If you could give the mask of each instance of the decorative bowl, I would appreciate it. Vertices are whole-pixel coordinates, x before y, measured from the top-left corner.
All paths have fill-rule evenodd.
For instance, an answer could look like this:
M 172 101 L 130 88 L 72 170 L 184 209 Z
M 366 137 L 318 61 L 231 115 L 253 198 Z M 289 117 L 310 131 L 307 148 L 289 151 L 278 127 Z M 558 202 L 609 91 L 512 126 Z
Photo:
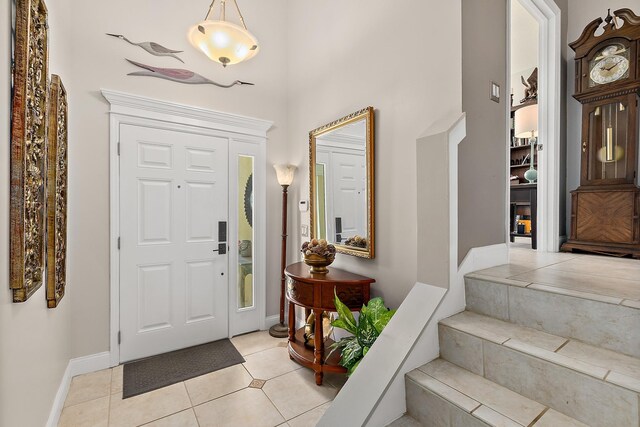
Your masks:
M 320 274 L 325 274 L 329 271 L 327 267 L 335 260 L 335 254 L 330 256 L 323 256 L 315 254 L 307 255 L 305 254 L 303 258 L 304 262 L 311 267 L 310 270 L 311 273 Z

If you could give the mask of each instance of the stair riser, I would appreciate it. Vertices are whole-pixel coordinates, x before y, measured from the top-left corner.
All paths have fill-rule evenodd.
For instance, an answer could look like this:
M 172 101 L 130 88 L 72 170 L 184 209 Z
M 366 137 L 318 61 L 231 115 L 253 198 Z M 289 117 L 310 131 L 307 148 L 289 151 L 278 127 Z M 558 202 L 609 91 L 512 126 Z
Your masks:
M 525 354 L 515 350 L 454 329 L 444 325 L 439 325 L 441 357 L 446 360 L 505 387 L 513 391 L 594 427 L 637 427 L 640 422 L 638 414 L 638 394 L 587 375 L 542 359 Z
M 527 288 L 470 278 L 466 278 L 466 305 L 468 310 L 568 338 L 573 338 L 635 357 L 640 357 L 640 339 L 637 334 L 640 323 L 640 310 L 634 308 Z
M 489 427 L 489 425 L 474 417 L 460 408 L 431 392 L 421 387 L 409 378 L 405 377 L 405 383 L 407 407 L 407 414 L 419 421 L 424 427 Z

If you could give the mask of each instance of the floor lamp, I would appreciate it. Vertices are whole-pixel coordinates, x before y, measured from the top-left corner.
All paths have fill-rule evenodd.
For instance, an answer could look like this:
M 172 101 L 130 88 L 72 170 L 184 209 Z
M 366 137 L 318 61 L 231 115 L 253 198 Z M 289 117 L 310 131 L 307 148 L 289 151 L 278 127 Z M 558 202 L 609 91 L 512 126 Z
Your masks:
M 284 324 L 285 314 L 285 276 L 284 272 L 286 265 L 286 251 L 287 229 L 287 190 L 293 180 L 296 169 L 296 166 L 290 165 L 274 165 L 278 182 L 282 187 L 283 191 L 282 206 L 282 229 L 281 264 L 280 272 L 281 276 L 280 312 L 279 324 L 272 326 L 269 331 L 270 335 L 277 338 L 284 338 L 288 336 L 288 327 Z

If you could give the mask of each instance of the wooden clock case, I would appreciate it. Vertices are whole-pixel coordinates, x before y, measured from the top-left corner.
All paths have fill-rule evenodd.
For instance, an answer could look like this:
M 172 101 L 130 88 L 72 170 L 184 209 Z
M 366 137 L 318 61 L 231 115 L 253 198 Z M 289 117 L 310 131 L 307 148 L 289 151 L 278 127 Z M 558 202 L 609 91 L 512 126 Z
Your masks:
M 575 51 L 576 74 L 574 98 L 582 103 L 581 173 L 580 186 L 571 193 L 571 227 L 569 240 L 563 244 L 561 250 L 566 251 L 576 250 L 611 255 L 640 257 L 640 189 L 637 185 L 639 126 L 638 100 L 640 93 L 640 18 L 629 9 L 619 9 L 605 19 L 599 18 L 588 24 L 579 38 L 569 46 Z M 621 45 L 628 50 L 629 70 L 626 76 L 608 84 L 594 84 L 590 77 L 590 65 L 598 53 L 607 46 L 614 44 Z M 602 159 L 603 141 L 604 119 L 596 117 L 600 115 L 600 109 L 611 108 L 611 104 L 623 112 L 624 121 L 615 120 L 615 135 L 623 137 L 626 145 L 623 158 L 616 162 L 616 171 L 613 177 L 607 176 Z M 595 35 L 604 21 L 604 33 Z M 616 18 L 624 24 L 618 26 Z M 613 122 L 609 115 L 609 124 Z

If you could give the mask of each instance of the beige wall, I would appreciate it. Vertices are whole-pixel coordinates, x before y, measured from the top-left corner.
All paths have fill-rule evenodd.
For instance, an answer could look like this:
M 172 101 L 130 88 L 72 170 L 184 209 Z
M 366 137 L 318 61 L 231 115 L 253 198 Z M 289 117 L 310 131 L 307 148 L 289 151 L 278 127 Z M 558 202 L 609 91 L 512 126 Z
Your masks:
M 566 152 L 567 160 L 566 202 L 567 210 L 571 208 L 570 191 L 574 190 L 580 185 L 580 163 L 581 153 L 580 149 L 581 133 L 581 104 L 573 98 L 575 91 L 575 65 L 574 60 L 575 56 L 573 50 L 565 44 L 567 51 L 567 77 L 567 148 Z M 581 34 L 585 26 L 598 17 L 606 18 L 608 7 L 613 11 L 622 8 L 629 8 L 640 15 L 640 3 L 636 0 L 609 0 L 605 2 L 598 0 L 566 0 L 568 4 L 568 19 L 567 44 L 575 41 Z M 570 215 L 567 215 L 566 222 L 567 231 L 570 227 Z
M 12 292 L 8 289 L 9 277 L 9 209 L 10 119 L 9 115 L 10 93 L 10 1 L 2 1 L 0 8 L 1 26 L 0 41 L 0 106 L 0 126 L 2 142 L 0 152 L 0 420 L 0 426 L 41 427 L 45 425 L 55 395 L 71 355 L 71 336 L 70 332 L 71 302 L 67 295 L 56 309 L 47 309 L 44 285 L 26 303 L 12 304 Z M 66 0 L 48 0 L 50 32 L 50 71 L 65 77 L 70 71 L 68 50 L 68 10 Z
M 126 0 L 113 0 L 108 2 L 90 1 L 74 2 L 72 37 L 73 73 L 66 79 L 72 81 L 70 114 L 71 146 L 70 188 L 69 257 L 74 260 L 69 272 L 70 295 L 73 305 L 72 321 L 73 357 L 109 350 L 109 209 L 108 104 L 99 93 L 100 89 L 111 89 L 191 105 L 272 120 L 276 123 L 268 135 L 267 162 L 282 161 L 285 152 L 287 116 L 285 108 L 286 48 L 286 1 L 244 0 L 242 10 L 249 26 L 261 43 L 262 52 L 250 61 L 224 69 L 193 49 L 186 38 L 187 29 L 205 15 L 207 4 L 161 0 L 130 1 Z M 271 167 L 267 169 L 267 315 L 278 313 L 279 277 L 279 200 L 280 190 Z M 254 87 L 246 86 L 223 89 L 211 86 L 189 86 L 152 78 L 126 76 L 139 69 L 126 62 L 124 58 L 163 67 L 189 68 L 218 82 L 229 82 L 238 79 L 255 83 Z M 125 35 L 132 41 L 152 40 L 173 49 L 184 50 L 181 56 L 185 65 L 173 59 L 152 56 L 138 48 L 104 34 L 108 32 Z M 235 16 L 230 10 L 229 15 L 233 20 Z
M 416 247 L 417 203 L 416 141 L 431 124 L 446 116 L 454 116 L 461 112 L 460 5 L 458 1 L 398 1 L 390 2 L 359 0 L 344 1 L 337 0 L 289 2 L 290 29 L 289 34 L 289 143 L 292 160 L 299 168 L 291 198 L 292 206 L 302 199 L 308 199 L 308 131 L 369 105 L 376 108 L 376 259 L 365 260 L 339 254 L 333 265 L 376 278 L 377 282 L 372 289 L 374 295 L 383 296 L 388 306 L 397 307 L 415 283 L 417 264 Z M 299 259 L 300 223 L 308 224 L 309 215 L 296 212 L 291 234 L 295 234 L 289 256 L 291 261 Z
M 0 426 L 44 426 L 65 368 L 70 358 L 109 351 L 109 258 L 108 105 L 99 92 L 104 88 L 271 120 L 276 123 L 268 135 L 267 162 L 272 163 L 286 161 L 286 16 L 286 0 L 271 1 L 245 0 L 242 5 L 248 23 L 263 47 L 263 52 L 251 61 L 225 70 L 191 48 L 185 36 L 188 27 L 205 15 L 207 5 L 184 4 L 166 0 L 127 1 L 117 0 L 106 2 L 90 1 L 48 0 L 51 32 L 51 70 L 62 75 L 69 97 L 69 185 L 67 294 L 58 309 L 47 310 L 42 289 L 25 304 L 12 304 L 7 286 L 8 272 L 9 147 L 6 143 L 0 153 L 0 225 L 5 232 L 0 233 L 0 274 L 5 285 L 0 293 L 0 379 Z M 267 168 L 267 315 L 278 314 L 279 281 L 280 189 L 272 168 Z M 217 81 L 228 82 L 239 79 L 256 83 L 255 87 L 236 87 L 227 90 L 209 86 L 187 86 L 161 80 L 125 75 L 138 69 L 125 62 L 124 57 L 158 66 L 189 68 Z M 0 99 L 4 106 L 10 105 L 10 75 L 9 62 L 9 1 L 2 1 L 3 32 L 0 36 L 2 61 Z M 184 65 L 170 58 L 153 57 L 138 48 L 107 36 L 105 32 L 120 33 L 135 41 L 153 40 L 171 48 L 183 50 Z M 8 141 L 8 109 L 3 107 L 0 128 Z
M 509 91 L 506 87 L 507 24 L 507 0 L 462 0 L 462 106 L 467 116 L 467 136 L 459 146 L 459 242 L 458 259 L 460 263 L 471 248 L 506 242 L 505 212 L 506 208 L 506 152 L 507 106 L 509 102 Z M 501 85 L 502 96 L 499 104 L 489 99 L 491 80 Z

